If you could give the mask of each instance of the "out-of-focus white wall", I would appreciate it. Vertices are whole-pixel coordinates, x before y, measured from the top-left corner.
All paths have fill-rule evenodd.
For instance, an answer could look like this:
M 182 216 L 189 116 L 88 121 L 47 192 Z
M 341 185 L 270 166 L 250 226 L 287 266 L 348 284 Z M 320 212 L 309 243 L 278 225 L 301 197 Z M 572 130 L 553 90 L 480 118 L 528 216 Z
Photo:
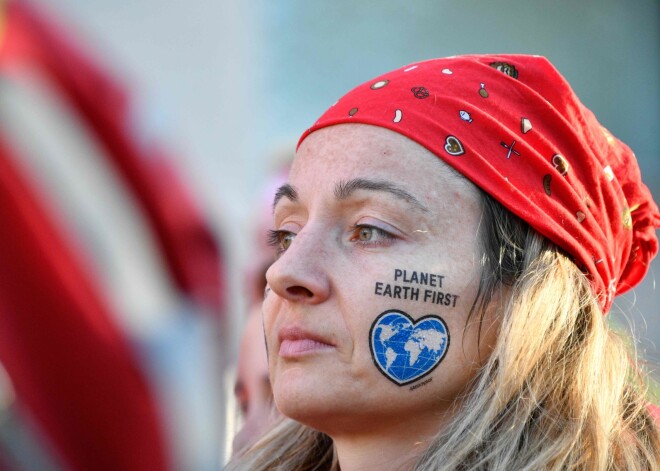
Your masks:
M 495 2 L 475 0 L 360 1 L 306 2 L 287 0 L 36 0 L 81 31 L 89 46 L 125 77 L 142 98 L 152 131 L 161 134 L 182 159 L 181 163 L 216 220 L 230 261 L 233 315 L 240 316 L 243 273 L 252 242 L 252 213 L 269 169 L 268 161 L 275 149 L 291 142 L 345 91 L 373 76 L 420 59 L 465 53 L 508 52 L 546 55 L 568 79 L 584 102 L 614 134 L 636 151 L 646 182 L 660 202 L 659 123 L 659 39 L 660 5 L 656 0 L 585 0 L 578 2 L 567 0 L 502 0 Z M 660 294 L 654 279 L 660 276 L 660 261 L 656 261 L 644 285 L 633 295 L 626 296 L 618 305 L 630 313 L 649 357 L 660 363 L 656 345 L 660 340 Z M 233 323 L 228 340 L 232 343 L 238 322 Z M 638 313 L 646 314 L 646 327 Z

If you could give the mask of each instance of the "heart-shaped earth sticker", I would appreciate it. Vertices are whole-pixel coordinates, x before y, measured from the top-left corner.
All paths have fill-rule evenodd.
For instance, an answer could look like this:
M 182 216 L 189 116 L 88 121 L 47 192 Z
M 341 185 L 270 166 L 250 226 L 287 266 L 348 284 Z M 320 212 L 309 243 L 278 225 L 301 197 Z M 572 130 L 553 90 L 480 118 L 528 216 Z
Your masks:
M 405 385 L 413 382 L 430 373 L 441 361 L 445 356 L 449 343 L 449 334 L 446 324 L 440 317 L 431 315 L 422 317 L 415 322 L 413 318 L 401 311 L 389 310 L 379 315 L 372 325 L 370 332 L 370 346 L 373 360 L 378 369 L 389 379 L 398 385 Z
M 465 151 L 461 142 L 454 136 L 450 135 L 446 137 L 444 150 L 451 155 L 456 156 L 461 155 L 465 153 Z

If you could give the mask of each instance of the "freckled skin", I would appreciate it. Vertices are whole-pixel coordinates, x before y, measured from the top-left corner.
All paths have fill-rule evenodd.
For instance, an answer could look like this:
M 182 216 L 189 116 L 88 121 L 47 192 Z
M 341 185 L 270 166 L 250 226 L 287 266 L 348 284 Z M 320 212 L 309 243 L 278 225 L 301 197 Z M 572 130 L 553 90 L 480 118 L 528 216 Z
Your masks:
M 478 229 L 480 214 L 478 192 L 472 184 L 460 177 L 426 149 L 400 135 L 380 128 L 355 123 L 320 129 L 302 141 L 288 181 L 299 195 L 295 203 L 284 197 L 275 207 L 274 228 L 295 233 L 295 239 L 268 271 L 267 278 L 271 290 L 264 302 L 264 318 L 274 399 L 281 413 L 329 434 L 338 443 L 347 436 L 397 435 L 407 443 L 423 442 L 436 433 L 451 412 L 450 403 L 462 393 L 489 352 L 495 338 L 495 321 L 487 315 L 478 346 L 478 321 L 465 325 L 480 277 Z M 445 319 L 452 340 L 443 362 L 428 376 L 434 380 L 413 390 L 393 384 L 378 371 L 369 352 L 369 330 L 376 316 L 389 309 L 402 309 L 415 319 L 432 313 Z M 443 288 L 459 296 L 456 307 L 436 306 L 413 300 L 395 300 L 373 294 L 376 281 L 392 283 L 394 270 L 399 267 L 444 275 Z M 280 357 L 278 332 L 292 324 L 319 335 L 334 347 L 293 359 Z M 384 192 L 359 190 L 343 201 L 334 195 L 336 184 L 358 178 L 392 182 L 419 200 L 427 211 L 414 208 L 408 202 Z M 350 238 L 355 224 L 369 224 L 394 234 L 393 240 L 377 235 L 374 244 L 361 244 Z

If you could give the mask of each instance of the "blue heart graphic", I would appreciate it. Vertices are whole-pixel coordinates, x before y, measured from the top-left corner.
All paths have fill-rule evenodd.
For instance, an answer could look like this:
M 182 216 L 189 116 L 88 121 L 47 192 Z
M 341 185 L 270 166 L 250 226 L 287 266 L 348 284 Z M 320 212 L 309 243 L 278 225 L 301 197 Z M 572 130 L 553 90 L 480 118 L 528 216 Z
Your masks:
M 377 367 L 387 378 L 399 385 L 405 385 L 411 383 L 428 374 L 438 365 L 445 355 L 449 344 L 449 334 L 446 324 L 440 317 L 431 315 L 422 317 L 415 322 L 413 318 L 401 311 L 391 310 L 379 315 L 372 325 L 370 333 L 370 345 L 372 356 Z

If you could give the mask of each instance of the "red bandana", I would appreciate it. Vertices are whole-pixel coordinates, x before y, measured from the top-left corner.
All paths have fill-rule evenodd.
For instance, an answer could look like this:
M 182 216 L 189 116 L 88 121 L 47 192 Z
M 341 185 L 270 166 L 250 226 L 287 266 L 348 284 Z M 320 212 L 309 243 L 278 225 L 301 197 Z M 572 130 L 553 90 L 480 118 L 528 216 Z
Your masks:
M 408 137 L 431 151 L 488 193 L 541 234 L 569 253 L 580 267 L 591 275 L 592 284 L 605 313 L 609 310 L 614 296 L 630 289 L 641 281 L 659 248 L 654 227 L 660 227 L 660 215 L 647 187 L 642 183 L 638 166 L 632 151 L 600 125 L 592 113 L 582 105 L 566 81 L 544 57 L 517 55 L 480 56 L 475 55 L 425 61 L 394 70 L 355 88 L 328 109 L 300 141 L 317 129 L 341 123 L 364 123 L 387 128 Z

